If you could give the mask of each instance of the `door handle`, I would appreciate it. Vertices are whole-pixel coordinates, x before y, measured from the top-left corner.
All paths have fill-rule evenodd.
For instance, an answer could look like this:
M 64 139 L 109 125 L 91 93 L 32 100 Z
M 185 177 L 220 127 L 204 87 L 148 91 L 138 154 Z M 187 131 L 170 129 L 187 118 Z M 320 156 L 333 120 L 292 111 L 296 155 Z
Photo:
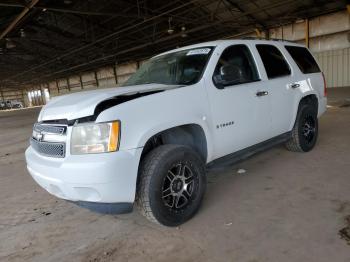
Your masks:
M 300 87 L 300 84 L 296 83 L 293 83 L 289 86 L 293 89 L 297 89 L 296 88 Z
M 257 95 L 259 97 L 268 95 L 268 91 L 259 91 L 256 93 L 256 97 Z

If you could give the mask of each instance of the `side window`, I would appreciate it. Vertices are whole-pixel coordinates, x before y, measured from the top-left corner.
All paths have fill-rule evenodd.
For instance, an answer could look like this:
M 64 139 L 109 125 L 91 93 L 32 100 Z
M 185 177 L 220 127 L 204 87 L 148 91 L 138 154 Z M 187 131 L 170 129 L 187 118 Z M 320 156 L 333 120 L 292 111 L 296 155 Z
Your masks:
M 267 75 L 269 79 L 274 78 L 290 75 L 291 73 L 290 67 L 282 54 L 278 48 L 272 45 L 261 44 L 257 44 L 256 47 L 259 53 L 265 68 Z
M 315 60 L 308 50 L 307 49 L 303 47 L 291 46 L 285 46 L 286 49 L 289 53 L 295 62 L 298 66 L 302 73 L 307 74 L 320 72 L 320 69 L 317 64 Z
M 246 45 L 234 45 L 225 49 L 220 58 L 214 72 L 213 79 L 214 84 L 218 88 L 222 88 L 226 86 L 247 83 L 260 80 L 258 74 L 254 60 L 249 49 Z

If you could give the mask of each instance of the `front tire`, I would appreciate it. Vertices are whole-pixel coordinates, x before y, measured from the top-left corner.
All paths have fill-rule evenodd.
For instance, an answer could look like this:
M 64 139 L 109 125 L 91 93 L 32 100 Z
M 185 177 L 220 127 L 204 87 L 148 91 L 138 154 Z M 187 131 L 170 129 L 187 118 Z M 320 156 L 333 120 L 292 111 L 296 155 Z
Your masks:
M 299 108 L 296 120 L 292 132 L 292 136 L 290 140 L 285 143 L 286 147 L 289 151 L 300 152 L 307 152 L 313 149 L 316 143 L 318 136 L 318 124 L 317 111 L 312 105 L 308 104 L 301 104 Z
M 141 163 L 138 186 L 138 193 L 136 203 L 141 213 L 148 219 L 153 222 L 168 226 L 177 226 L 182 224 L 192 218 L 198 210 L 202 201 L 206 186 L 206 176 L 204 163 L 198 154 L 188 147 L 180 145 L 162 145 L 149 152 Z

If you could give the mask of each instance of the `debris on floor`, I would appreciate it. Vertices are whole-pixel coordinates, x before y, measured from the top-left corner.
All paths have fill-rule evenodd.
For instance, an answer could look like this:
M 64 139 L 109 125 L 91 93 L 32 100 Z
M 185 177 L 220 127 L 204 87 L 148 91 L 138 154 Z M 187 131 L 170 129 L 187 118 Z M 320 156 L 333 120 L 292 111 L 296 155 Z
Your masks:
M 341 108 L 347 107 L 350 107 L 350 103 L 345 103 L 339 106 Z
M 242 174 L 246 173 L 246 170 L 244 169 L 238 169 L 237 172 L 238 174 Z
M 348 215 L 345 219 L 346 223 L 346 227 L 345 227 L 340 230 L 339 231 L 340 238 L 345 240 L 349 246 L 350 244 L 350 215 Z

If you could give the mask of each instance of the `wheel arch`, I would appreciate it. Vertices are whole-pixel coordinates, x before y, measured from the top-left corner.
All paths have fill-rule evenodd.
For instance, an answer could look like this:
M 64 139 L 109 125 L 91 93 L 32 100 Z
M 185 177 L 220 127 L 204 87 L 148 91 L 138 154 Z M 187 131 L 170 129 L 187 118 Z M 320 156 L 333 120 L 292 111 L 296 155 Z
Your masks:
M 319 104 L 318 99 L 316 95 L 317 94 L 309 94 L 304 96 L 300 99 L 298 107 L 303 104 L 310 104 L 314 106 L 316 110 L 317 113 Z
M 149 152 L 153 149 L 160 145 L 169 144 L 173 144 L 184 145 L 189 147 L 199 154 L 205 164 L 208 158 L 208 143 L 206 133 L 202 126 L 198 124 L 194 123 L 189 123 L 191 124 L 186 124 L 170 127 L 160 131 L 155 132 L 151 135 L 148 136 L 148 138 L 144 139 L 143 146 L 143 150 L 141 156 L 141 160 Z
M 298 112 L 301 105 L 306 104 L 310 104 L 314 106 L 315 106 L 316 112 L 318 112 L 319 103 L 317 95 L 313 93 L 306 93 L 300 98 L 298 103 L 296 104 L 293 117 L 293 122 L 292 120 L 290 129 L 292 129 L 295 123 Z

